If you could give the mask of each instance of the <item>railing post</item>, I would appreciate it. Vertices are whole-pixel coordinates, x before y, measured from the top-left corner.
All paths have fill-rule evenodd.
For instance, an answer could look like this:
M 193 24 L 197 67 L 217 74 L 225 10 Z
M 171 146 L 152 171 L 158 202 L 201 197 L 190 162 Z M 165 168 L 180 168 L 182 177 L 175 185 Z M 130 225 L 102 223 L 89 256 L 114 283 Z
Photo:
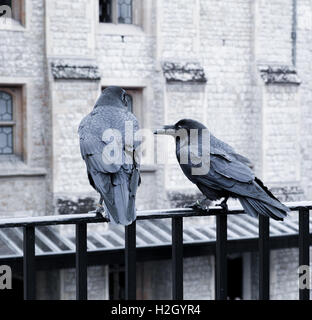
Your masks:
M 130 225 L 125 227 L 125 290 L 126 288 L 125 296 L 126 300 L 136 300 L 136 223 L 135 221 Z
M 216 300 L 227 300 L 227 214 L 221 214 L 216 216 L 216 268 L 215 272 L 216 276 Z
M 270 242 L 269 235 L 269 218 L 259 214 L 259 300 L 270 300 L 270 247 L 269 240 Z
M 87 300 L 87 223 L 77 223 L 76 226 L 76 300 Z
M 177 217 L 172 219 L 172 296 L 173 300 L 183 300 L 183 217 Z
M 309 230 L 309 210 L 305 208 L 300 208 L 299 211 L 299 265 L 302 266 L 309 266 L 309 262 L 310 258 L 309 255 L 310 237 Z M 299 299 L 302 300 L 309 300 L 310 296 L 310 292 L 309 288 L 299 289 Z M 306 285 L 309 287 L 309 283 Z
M 23 270 L 24 292 L 24 300 L 36 300 L 36 278 L 35 255 L 35 227 L 31 226 L 28 226 L 23 228 L 23 257 L 24 255 L 23 264 Z

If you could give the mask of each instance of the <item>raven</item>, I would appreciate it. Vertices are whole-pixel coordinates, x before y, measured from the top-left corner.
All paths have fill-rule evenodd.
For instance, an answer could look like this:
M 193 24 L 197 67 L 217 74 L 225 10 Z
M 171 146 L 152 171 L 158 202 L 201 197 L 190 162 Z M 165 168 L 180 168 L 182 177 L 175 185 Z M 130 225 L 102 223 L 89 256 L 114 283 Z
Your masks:
M 229 197 L 238 199 L 247 213 L 252 216 L 257 217 L 259 213 L 265 216 L 270 217 L 276 220 L 283 220 L 287 215 L 289 209 L 278 200 L 261 181 L 255 176 L 250 168 L 250 161 L 245 157 L 239 154 L 229 145 L 213 136 L 204 125 L 197 121 L 189 119 L 182 119 L 174 125 L 168 125 L 153 132 L 156 134 L 164 134 L 174 136 L 176 143 L 176 155 L 181 168 L 183 172 L 190 181 L 195 184 L 204 195 L 210 200 L 225 199 L 218 205 L 227 210 L 227 201 Z M 207 163 L 209 158 L 209 167 L 205 174 L 193 174 L 191 170 L 198 166 L 199 161 L 191 161 L 191 159 L 200 160 Z M 197 131 L 197 147 L 198 153 L 194 154 L 194 148 L 191 136 L 192 129 Z M 209 132 L 209 144 L 204 144 L 203 132 Z M 196 208 L 202 209 L 201 202 L 197 202 Z M 186 162 L 181 161 L 182 156 L 187 154 Z M 207 155 L 206 159 L 199 159 L 199 154 L 203 155 Z M 187 133 L 184 135 L 179 134 L 183 131 Z
M 112 86 L 103 90 L 94 107 L 93 111 L 84 118 L 80 123 L 78 131 L 80 139 L 80 148 L 82 157 L 86 165 L 88 178 L 91 185 L 100 195 L 100 199 L 97 210 L 94 212 L 100 213 L 105 212 L 109 220 L 116 224 L 129 225 L 136 219 L 135 199 L 137 189 L 140 183 L 140 163 L 139 142 L 134 142 L 134 135 L 139 129 L 139 123 L 133 113 L 128 110 L 129 95 L 120 87 Z M 130 131 L 126 128 L 130 127 Z

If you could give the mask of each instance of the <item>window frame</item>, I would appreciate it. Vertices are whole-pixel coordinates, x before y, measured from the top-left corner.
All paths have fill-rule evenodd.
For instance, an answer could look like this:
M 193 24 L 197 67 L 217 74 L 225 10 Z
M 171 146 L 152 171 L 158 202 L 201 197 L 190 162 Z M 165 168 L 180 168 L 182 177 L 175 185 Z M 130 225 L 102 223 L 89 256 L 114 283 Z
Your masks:
M 11 17 L 6 17 L 6 19 L 9 19 L 9 23 L 5 22 L 4 24 L 0 24 L 0 29 L 4 29 L 2 28 L 5 27 L 4 30 L 5 29 L 10 26 L 14 28 L 15 27 L 25 27 L 26 23 L 26 17 L 25 13 L 26 9 L 26 3 L 24 3 L 28 0 L 11 0 L 11 6 L 9 6 L 11 9 Z
M 9 126 L 13 128 L 13 135 L 12 139 L 13 145 L 13 152 L 9 154 L 0 154 L 0 157 L 4 157 L 17 156 L 22 159 L 23 151 L 23 123 L 22 100 L 22 88 L 15 86 L 4 86 L 0 85 L 0 91 L 8 93 L 12 98 L 12 109 L 13 115 L 12 120 L 8 121 L 4 121 L 0 120 L 0 127 Z

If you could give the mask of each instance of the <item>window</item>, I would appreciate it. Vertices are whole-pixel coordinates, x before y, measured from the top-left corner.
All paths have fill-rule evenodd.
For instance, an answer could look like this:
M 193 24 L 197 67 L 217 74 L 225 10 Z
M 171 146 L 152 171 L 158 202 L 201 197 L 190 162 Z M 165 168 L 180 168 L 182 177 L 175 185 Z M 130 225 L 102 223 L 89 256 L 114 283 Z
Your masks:
M 7 6 L 11 8 L 11 10 L 10 12 L 6 12 L 5 14 L 7 18 L 10 18 L 22 24 L 24 24 L 24 0 L 2 0 L 0 3 L 1 6 Z
M 237 256 L 235 257 L 228 257 L 227 262 L 228 277 L 227 278 L 228 296 L 228 300 L 239 300 L 243 299 L 243 257 L 241 256 Z
M 99 20 L 101 23 L 130 24 L 139 24 L 138 16 L 137 12 L 139 11 L 138 8 L 140 0 L 99 0 Z
M 0 156 L 13 154 L 21 156 L 22 152 L 22 125 L 21 102 L 21 92 L 20 88 L 6 88 L 0 87 Z

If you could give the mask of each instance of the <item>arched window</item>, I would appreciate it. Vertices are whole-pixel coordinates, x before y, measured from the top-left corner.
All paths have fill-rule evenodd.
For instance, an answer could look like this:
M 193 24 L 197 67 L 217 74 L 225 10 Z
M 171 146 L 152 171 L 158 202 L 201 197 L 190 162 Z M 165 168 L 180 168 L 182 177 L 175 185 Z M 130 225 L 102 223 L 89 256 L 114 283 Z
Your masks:
M 5 91 L 0 91 L 0 154 L 13 154 L 14 151 L 13 146 L 13 129 L 14 125 L 13 116 L 13 98 L 11 94 Z

